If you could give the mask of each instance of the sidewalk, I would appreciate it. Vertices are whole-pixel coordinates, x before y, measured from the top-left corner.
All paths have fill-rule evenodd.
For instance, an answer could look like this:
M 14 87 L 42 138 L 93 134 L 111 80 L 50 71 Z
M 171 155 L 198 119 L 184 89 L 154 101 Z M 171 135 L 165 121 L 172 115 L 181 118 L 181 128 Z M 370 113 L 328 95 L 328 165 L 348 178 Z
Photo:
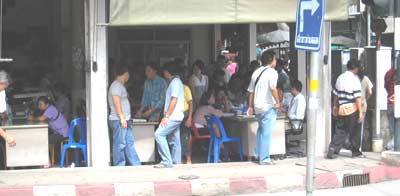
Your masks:
M 127 167 L 92 168 L 48 169 L 0 171 L 0 195 L 78 195 L 82 196 L 91 195 L 224 195 L 275 192 L 299 191 L 304 190 L 306 167 L 306 159 L 288 159 L 277 161 L 275 166 L 261 166 L 251 162 L 236 163 L 180 165 L 170 169 L 155 169 L 151 166 Z M 400 179 L 400 167 L 392 167 L 383 165 L 380 160 L 380 154 L 374 153 L 365 153 L 368 158 L 360 159 L 354 159 L 346 157 L 340 157 L 336 160 L 316 159 L 315 189 L 338 188 L 343 187 L 342 182 L 343 176 L 349 174 L 356 174 L 369 173 L 371 184 L 392 179 Z M 192 180 L 181 180 L 186 177 L 192 177 Z

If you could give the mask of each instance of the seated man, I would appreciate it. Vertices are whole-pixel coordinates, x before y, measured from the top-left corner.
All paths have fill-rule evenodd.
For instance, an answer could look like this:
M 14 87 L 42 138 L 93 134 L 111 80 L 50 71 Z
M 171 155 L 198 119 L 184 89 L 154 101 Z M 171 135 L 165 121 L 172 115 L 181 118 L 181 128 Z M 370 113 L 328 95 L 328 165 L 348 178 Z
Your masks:
M 292 124 L 293 128 L 297 129 L 301 128 L 301 122 L 304 118 L 306 109 L 306 102 L 305 98 L 301 93 L 302 89 L 302 85 L 300 81 L 296 80 L 292 82 L 291 92 L 293 96 L 292 102 L 291 100 L 288 111 L 288 117 L 292 122 Z
M 146 65 L 145 74 L 147 78 L 144 85 L 144 90 L 142 98 L 141 107 L 139 111 L 137 112 L 136 117 L 139 118 L 145 118 L 149 120 L 154 122 L 158 121 L 160 117 L 161 111 L 164 105 L 165 94 L 167 87 L 165 80 L 160 77 L 157 73 L 157 69 L 156 65 L 152 64 L 147 66 Z

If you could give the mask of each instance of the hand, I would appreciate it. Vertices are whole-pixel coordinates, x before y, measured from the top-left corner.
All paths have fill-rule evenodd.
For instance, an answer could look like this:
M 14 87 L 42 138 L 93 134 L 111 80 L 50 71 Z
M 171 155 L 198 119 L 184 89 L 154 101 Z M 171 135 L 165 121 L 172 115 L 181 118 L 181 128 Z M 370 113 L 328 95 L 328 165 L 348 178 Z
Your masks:
M 185 123 L 185 125 L 187 128 L 191 128 L 192 124 L 192 119 L 190 118 L 188 118 Z
M 127 121 L 123 119 L 124 120 L 119 121 L 121 122 L 121 126 L 124 130 L 125 129 L 128 127 Z
M 252 116 L 254 114 L 254 110 L 253 107 L 248 107 L 247 111 L 247 115 L 250 116 Z
M 338 114 L 338 110 L 336 106 L 335 105 L 332 109 L 332 114 L 335 118 Z
M 395 95 L 393 95 L 389 97 L 389 101 L 394 102 L 395 100 Z
M 278 112 L 281 108 L 281 105 L 282 104 L 278 103 L 274 105 L 274 107 Z
M 168 118 L 164 117 L 164 119 L 163 117 L 160 123 L 161 128 L 162 127 L 166 127 L 168 123 Z
M 143 114 L 141 110 L 139 111 L 135 114 L 136 119 L 137 118 L 141 118 L 143 115 Z
M 31 114 L 30 117 L 29 115 L 27 120 L 32 121 L 34 120 L 34 118 Z
M 364 119 L 364 114 L 361 112 L 360 112 L 358 120 L 358 123 L 362 123 Z
M 12 147 L 16 146 L 16 142 L 14 138 L 10 136 L 7 136 L 6 139 L 6 141 L 10 147 Z
M 148 110 L 144 113 L 143 114 L 142 116 L 145 118 L 151 117 L 149 116 L 153 113 L 153 109 L 150 109 Z

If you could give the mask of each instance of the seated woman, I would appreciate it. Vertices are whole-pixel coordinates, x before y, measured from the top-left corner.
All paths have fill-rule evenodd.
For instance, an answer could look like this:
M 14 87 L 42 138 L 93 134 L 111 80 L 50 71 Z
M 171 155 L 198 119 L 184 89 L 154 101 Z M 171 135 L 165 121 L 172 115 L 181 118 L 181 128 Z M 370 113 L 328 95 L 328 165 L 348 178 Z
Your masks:
M 69 130 L 69 126 L 63 114 L 59 112 L 53 104 L 51 104 L 49 98 L 43 96 L 38 98 L 38 106 L 39 110 L 45 112 L 41 115 L 37 117 L 32 117 L 34 116 L 29 117 L 29 120 L 33 120 L 43 122 L 48 122 L 51 130 L 51 133 L 49 133 L 49 144 L 59 144 L 64 140 L 62 139 L 68 138 Z
M 209 92 L 204 93 L 200 101 L 200 106 L 196 111 L 193 120 L 195 126 L 199 129 L 199 134 L 204 135 L 209 134 L 209 130 L 207 128 L 207 122 L 205 118 L 205 116 L 209 116 L 213 115 L 218 117 L 222 117 L 223 113 L 222 111 L 214 108 L 213 106 L 215 103 L 215 97 L 213 92 L 211 91 L 207 91 Z

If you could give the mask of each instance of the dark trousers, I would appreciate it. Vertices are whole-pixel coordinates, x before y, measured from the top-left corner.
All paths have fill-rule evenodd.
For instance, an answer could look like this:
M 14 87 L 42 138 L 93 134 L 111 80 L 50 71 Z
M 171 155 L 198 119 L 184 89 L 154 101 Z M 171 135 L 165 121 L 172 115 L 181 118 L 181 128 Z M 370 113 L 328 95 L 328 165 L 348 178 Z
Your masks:
M 361 128 L 359 123 L 358 122 L 358 118 L 359 114 L 360 113 L 356 112 L 348 116 L 338 116 L 336 123 L 336 130 L 329 147 L 329 151 L 332 152 L 338 153 L 342 147 L 343 147 L 346 142 L 348 136 L 350 137 L 349 139 L 351 144 L 351 148 L 353 155 L 361 154 L 360 150 L 359 152 L 361 141 Z

